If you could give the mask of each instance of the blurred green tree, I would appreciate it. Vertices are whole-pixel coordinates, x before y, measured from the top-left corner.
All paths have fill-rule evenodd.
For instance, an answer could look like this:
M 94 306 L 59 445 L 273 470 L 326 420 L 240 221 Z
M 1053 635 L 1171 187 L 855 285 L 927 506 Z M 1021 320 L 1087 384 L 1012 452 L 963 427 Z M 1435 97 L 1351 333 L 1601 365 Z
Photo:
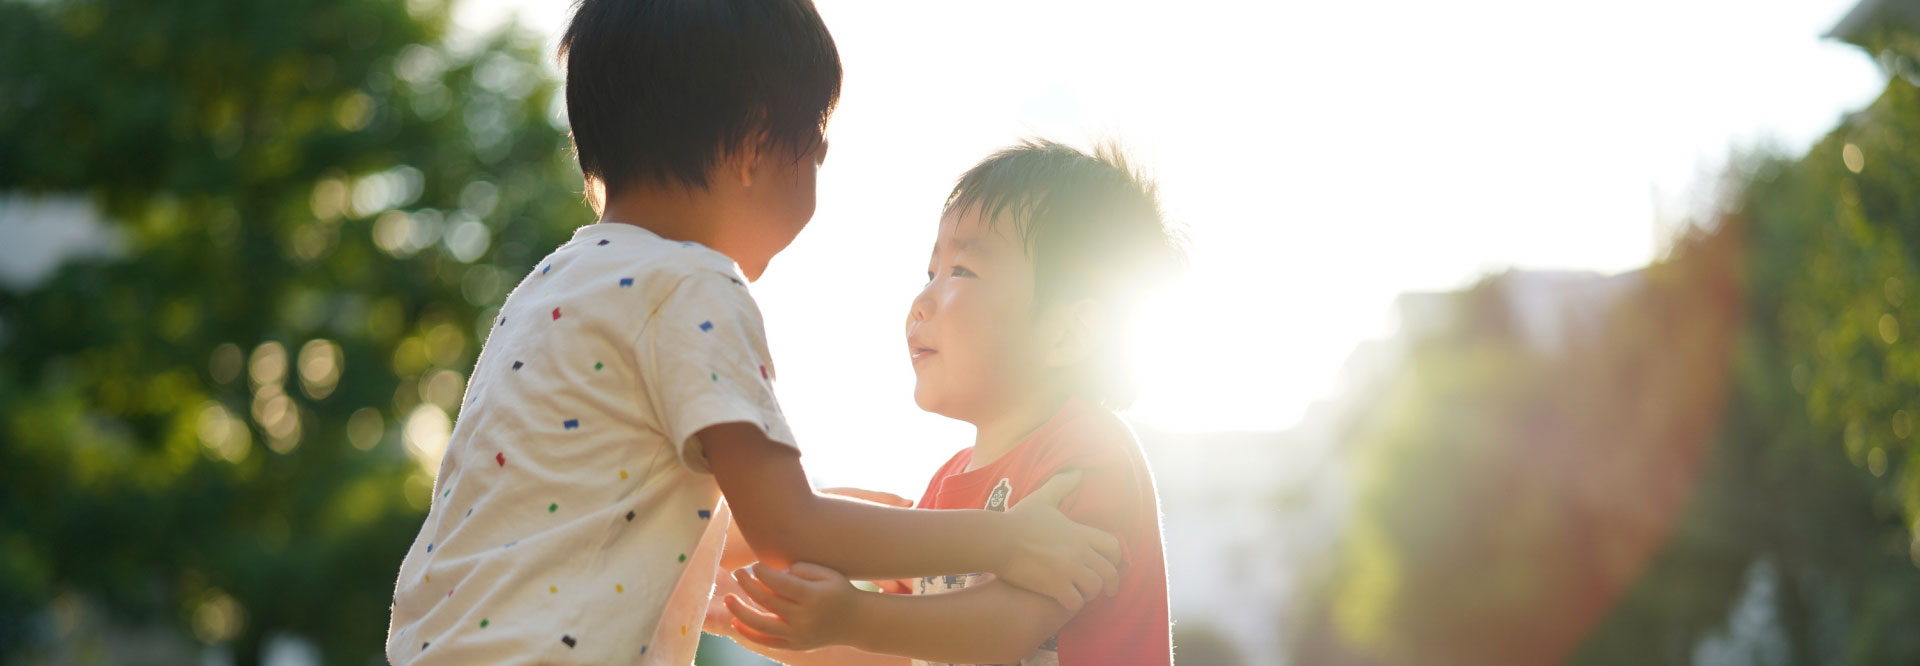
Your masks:
M 1860 23 L 1857 38 L 1891 75 L 1882 95 L 1799 158 L 1763 157 L 1743 163 L 1725 222 L 1748 239 L 1743 271 L 1749 306 L 1737 352 L 1735 387 L 1714 456 L 1688 515 L 1660 558 L 1584 648 L 1578 663 L 1691 663 L 1691 655 L 1653 646 L 1687 644 L 1725 631 L 1744 571 L 1771 571 L 1777 589 L 1771 604 L 1787 664 L 1883 664 L 1920 662 L 1920 549 L 1920 436 L 1920 348 L 1902 339 L 1920 332 L 1920 316 L 1906 291 L 1920 282 L 1920 69 L 1920 34 L 1909 24 L 1880 20 Z
M 1920 66 L 1920 36 L 1910 24 L 1862 23 L 1859 41 L 1890 73 L 1883 95 L 1798 159 L 1767 157 L 1746 161 L 1727 220 L 1749 239 L 1743 271 L 1750 304 L 1740 342 L 1736 388 L 1711 465 L 1690 513 L 1658 561 L 1587 646 L 1582 663 L 1685 664 L 1688 653 L 1653 656 L 1644 645 L 1693 641 L 1725 627 L 1741 573 L 1762 566 L 1777 579 L 1772 608 L 1784 639 L 1785 664 L 1911 664 L 1920 660 L 1920 557 L 1914 526 L 1920 518 L 1920 440 L 1913 431 L 1920 418 L 1920 349 L 1900 339 L 1920 329 L 1907 289 L 1920 274 Z
M 1687 240 L 1689 260 L 1668 262 L 1622 276 L 1514 273 L 1492 278 L 1463 293 L 1425 297 L 1409 309 L 1434 315 L 1402 327 L 1410 337 L 1401 369 L 1375 395 L 1376 405 L 1347 437 L 1356 455 L 1356 502 L 1335 574 L 1321 593 L 1323 627 L 1304 632 L 1301 663 L 1468 664 L 1548 665 L 1562 661 L 1650 561 L 1686 503 L 1722 410 L 1740 296 L 1731 271 L 1739 249 L 1731 235 L 1704 235 Z M 1551 289 L 1564 305 L 1542 312 L 1525 293 Z
M 1303 663 L 1434 664 L 1873 664 L 1920 663 L 1920 482 L 1920 345 L 1920 313 L 1912 303 L 1920 272 L 1920 35 L 1911 26 L 1864 14 L 1851 38 L 1871 51 L 1890 75 L 1884 94 L 1800 157 L 1764 156 L 1737 160 L 1723 213 L 1688 230 L 1667 258 L 1635 274 L 1607 300 L 1562 286 L 1559 299 L 1599 317 L 1564 316 L 1572 341 L 1549 353 L 1530 343 L 1512 292 L 1527 274 L 1496 277 L 1450 298 L 1443 309 L 1456 318 L 1413 337 L 1405 366 L 1378 399 L 1377 415 L 1352 433 L 1359 484 L 1354 517 L 1333 577 L 1312 599 L 1317 620 L 1297 654 Z
M 589 218 L 538 38 L 510 26 L 486 36 L 451 35 L 444 0 L 321 0 L 165 2 L 4 1 L 0 7 L 0 192 L 17 200 L 76 195 L 94 204 L 119 249 L 108 257 L 70 262 L 40 284 L 0 295 L 0 661 L 57 637 L 58 628 L 33 620 L 56 599 L 85 599 L 133 622 L 158 622 L 206 643 L 230 645 L 241 664 L 256 660 L 265 636 L 284 631 L 315 641 L 329 662 L 362 663 L 380 654 L 394 573 L 426 507 L 437 452 L 494 309 L 532 262 Z

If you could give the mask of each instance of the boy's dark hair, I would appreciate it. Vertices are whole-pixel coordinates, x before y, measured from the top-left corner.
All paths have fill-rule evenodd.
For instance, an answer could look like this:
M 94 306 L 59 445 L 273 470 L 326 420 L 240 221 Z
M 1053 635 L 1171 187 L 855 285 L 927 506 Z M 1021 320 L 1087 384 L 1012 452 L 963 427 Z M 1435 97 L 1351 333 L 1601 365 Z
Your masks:
M 1130 405 L 1137 391 L 1125 361 L 1130 344 L 1128 330 L 1144 293 L 1185 267 L 1182 239 L 1167 225 L 1154 182 L 1132 166 L 1115 143 L 1102 143 L 1090 154 L 1057 142 L 1029 139 L 991 155 L 962 175 L 946 201 L 943 216 L 975 211 L 987 227 L 999 234 L 1009 230 L 1025 250 L 1034 271 L 1036 315 L 1045 306 L 1089 298 L 1103 303 L 1110 332 L 1105 346 L 1079 374 L 1079 393 L 1113 410 Z
M 764 148 L 790 150 L 796 160 L 818 144 L 841 89 L 842 70 L 832 38 L 810 0 L 580 0 L 557 51 L 565 70 L 565 95 L 574 146 L 584 176 L 601 181 L 609 193 L 640 183 L 705 188 L 707 174 L 719 159 L 750 141 L 761 141 Z

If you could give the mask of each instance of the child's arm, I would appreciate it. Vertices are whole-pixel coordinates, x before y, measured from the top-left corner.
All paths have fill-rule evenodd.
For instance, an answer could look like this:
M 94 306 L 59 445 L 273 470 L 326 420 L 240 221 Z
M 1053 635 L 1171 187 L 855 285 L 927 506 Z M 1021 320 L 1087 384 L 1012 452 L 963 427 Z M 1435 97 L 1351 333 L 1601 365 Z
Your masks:
M 726 579 L 729 571 L 750 565 L 758 559 L 741 532 L 737 519 L 729 522 L 729 533 L 723 547 L 718 578 Z M 915 502 L 891 493 L 853 488 L 829 488 L 818 491 L 823 494 L 839 496 L 879 505 L 910 508 Z M 897 582 L 893 578 L 878 582 L 883 585 Z
M 783 573 L 761 564 L 737 571 L 734 589 L 746 595 L 726 594 L 722 600 L 733 616 L 731 624 L 735 636 L 774 650 L 802 651 L 829 644 L 841 644 L 856 651 L 907 656 L 930 661 L 962 663 L 1014 663 L 1028 657 L 1074 615 L 1042 596 L 992 580 L 949 593 L 916 596 L 867 593 L 853 588 L 838 573 L 822 567 L 802 563 Z
M 708 463 L 744 535 L 761 560 L 782 568 L 798 561 L 816 562 L 860 579 L 904 578 L 981 571 L 990 572 L 1007 582 L 1045 595 L 1074 611 L 1104 590 L 1117 591 L 1120 547 L 1114 536 L 1069 520 L 1054 507 L 1078 482 L 1077 473 L 1058 476 L 1006 513 L 977 510 L 916 511 L 820 496 L 809 486 L 795 450 L 771 440 L 754 424 L 735 422 L 710 426 L 698 432 Z
M 789 666 L 907 666 L 910 660 L 903 657 L 875 654 L 844 646 L 836 646 L 807 651 L 783 650 L 762 645 L 740 635 L 732 626 L 733 616 L 722 603 L 726 596 L 743 593 L 739 584 L 728 571 L 716 577 L 714 595 L 709 605 L 703 628 L 703 632 L 732 639 L 738 644 L 763 656 Z

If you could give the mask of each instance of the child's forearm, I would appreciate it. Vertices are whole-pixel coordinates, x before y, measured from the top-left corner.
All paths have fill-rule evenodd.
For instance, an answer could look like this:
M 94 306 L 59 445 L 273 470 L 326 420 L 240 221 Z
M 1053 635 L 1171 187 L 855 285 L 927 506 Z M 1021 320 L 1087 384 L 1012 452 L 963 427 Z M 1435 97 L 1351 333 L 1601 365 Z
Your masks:
M 916 511 L 818 495 L 809 485 L 796 457 L 789 449 L 768 443 L 750 426 L 730 429 L 729 424 L 702 430 L 711 465 L 740 530 L 760 560 L 781 569 L 801 561 L 818 563 L 860 579 L 902 578 L 995 570 L 1006 562 L 1013 544 L 1020 540 L 1009 515 L 987 511 Z
M 829 497 L 817 496 L 788 505 L 789 517 L 769 516 L 768 524 L 742 526 L 761 561 L 782 568 L 801 561 L 818 563 L 860 580 L 893 579 L 996 570 L 1007 561 L 1006 539 L 1017 539 L 1002 513 L 978 510 L 946 510 L 934 511 L 888 508 Z
M 702 429 L 699 433 L 711 469 L 741 529 L 759 559 L 780 569 L 802 561 L 820 564 L 858 579 L 902 578 L 989 571 L 1018 586 L 1043 593 L 1065 607 L 1076 609 L 1103 589 L 1116 590 L 1121 549 L 1113 535 L 1069 520 L 1055 508 L 1080 480 L 1076 473 L 1056 476 L 1006 512 L 975 510 L 919 511 L 820 496 L 809 486 L 794 449 L 767 439 L 755 425 L 729 422 Z
M 868 652 L 905 656 L 928 661 L 960 663 L 1014 663 L 1031 655 L 1047 638 L 1054 635 L 1074 615 L 1046 597 L 997 581 L 991 581 L 949 593 L 926 595 L 908 595 L 861 593 L 854 607 L 843 644 Z
M 722 550 L 719 575 L 724 577 L 735 569 L 750 565 L 758 559 L 740 529 L 739 521 L 731 516 L 730 506 L 723 501 L 721 506 L 728 511 L 728 532 Z

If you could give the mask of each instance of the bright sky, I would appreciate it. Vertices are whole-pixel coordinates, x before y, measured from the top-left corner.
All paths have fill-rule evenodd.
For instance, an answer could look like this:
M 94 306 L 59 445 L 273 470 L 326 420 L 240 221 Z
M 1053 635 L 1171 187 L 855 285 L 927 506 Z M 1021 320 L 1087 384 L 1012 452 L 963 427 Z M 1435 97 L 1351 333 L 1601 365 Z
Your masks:
M 1884 80 L 1865 54 L 1819 38 L 1855 0 L 1622 0 L 1573 4 L 1515 0 L 1324 2 L 985 0 L 963 3 L 819 0 L 847 74 L 813 223 L 755 286 L 778 365 L 780 395 L 815 481 L 917 494 L 927 474 L 971 440 L 971 428 L 916 410 L 902 331 L 907 303 L 921 286 L 940 203 L 955 177 L 989 152 L 1027 135 L 1085 144 L 1094 138 L 1119 138 L 1158 176 L 1169 213 L 1189 230 L 1194 270 L 1155 318 L 1143 358 L 1148 387 L 1130 417 L 1142 424 L 1181 430 L 1279 429 L 1294 423 L 1312 401 L 1334 389 L 1338 366 L 1358 342 L 1392 333 L 1391 300 L 1405 291 L 1457 288 L 1505 267 L 1621 271 L 1644 265 L 1657 252 L 1655 220 L 1682 217 L 1733 149 L 1768 142 L 1798 152 L 1878 94 Z M 550 0 L 465 0 L 460 23 L 484 27 L 513 12 L 555 42 L 571 3 Z

